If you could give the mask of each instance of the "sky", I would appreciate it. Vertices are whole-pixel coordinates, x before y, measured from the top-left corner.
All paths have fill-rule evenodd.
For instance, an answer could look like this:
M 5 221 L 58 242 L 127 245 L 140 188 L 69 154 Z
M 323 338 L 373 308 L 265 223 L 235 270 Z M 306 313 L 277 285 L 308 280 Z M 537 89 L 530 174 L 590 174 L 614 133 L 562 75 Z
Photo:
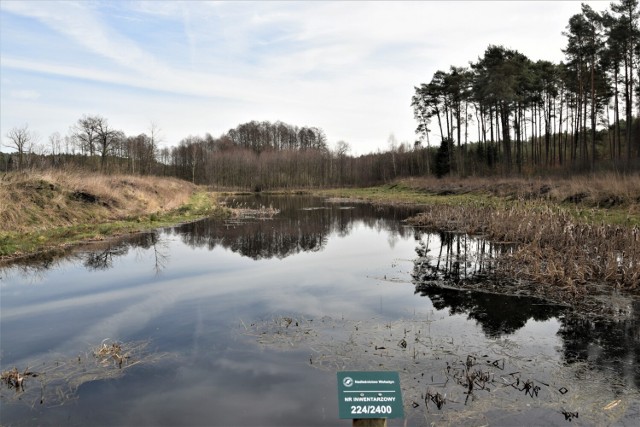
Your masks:
M 411 99 L 415 86 L 428 82 L 436 71 L 476 62 L 490 44 L 518 50 L 533 60 L 562 61 L 566 38 L 562 34 L 571 16 L 581 11 L 579 1 L 532 1 L 312 2 L 102 1 L 98 2 L 0 1 L 0 133 L 4 151 L 8 151 L 6 135 L 11 128 L 27 125 L 45 147 L 53 131 L 65 136 L 82 115 L 100 115 L 128 135 L 148 134 L 153 122 L 159 128 L 163 146 L 177 146 L 184 137 L 209 133 L 216 137 L 246 121 L 280 121 L 300 127 L 306 126 L 322 128 L 332 149 L 339 140 L 348 143 L 354 156 L 388 149 L 391 139 L 412 144 L 416 139 Z M 598 11 L 608 9 L 609 1 L 586 2 Z

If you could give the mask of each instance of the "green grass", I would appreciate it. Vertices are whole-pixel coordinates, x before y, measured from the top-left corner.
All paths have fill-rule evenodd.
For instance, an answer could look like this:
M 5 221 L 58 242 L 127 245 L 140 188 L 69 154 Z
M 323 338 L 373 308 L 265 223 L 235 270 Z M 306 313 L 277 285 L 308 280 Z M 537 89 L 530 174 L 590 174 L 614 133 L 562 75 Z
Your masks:
M 328 197 L 336 197 L 353 198 L 365 201 L 377 203 L 401 203 L 421 205 L 445 204 L 449 205 L 499 204 L 504 203 L 505 199 L 487 195 L 470 193 L 440 195 L 418 190 L 401 184 L 393 184 L 374 187 L 341 189 L 321 190 L 316 193 Z

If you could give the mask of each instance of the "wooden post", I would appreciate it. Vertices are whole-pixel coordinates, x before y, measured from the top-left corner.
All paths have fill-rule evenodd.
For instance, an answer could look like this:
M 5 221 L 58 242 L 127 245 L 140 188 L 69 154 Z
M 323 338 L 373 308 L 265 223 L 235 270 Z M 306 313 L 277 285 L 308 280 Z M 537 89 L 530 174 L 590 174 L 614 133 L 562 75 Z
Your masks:
M 387 419 L 385 418 L 380 418 L 376 419 L 370 418 L 372 419 L 353 419 L 352 427 L 387 427 Z

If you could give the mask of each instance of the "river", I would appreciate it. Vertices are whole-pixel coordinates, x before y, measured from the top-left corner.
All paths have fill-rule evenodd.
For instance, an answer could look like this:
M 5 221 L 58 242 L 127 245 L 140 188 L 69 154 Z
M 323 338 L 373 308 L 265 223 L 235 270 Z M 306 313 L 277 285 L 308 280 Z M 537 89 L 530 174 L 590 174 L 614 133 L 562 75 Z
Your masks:
M 247 196 L 228 199 L 229 206 L 272 207 L 280 212 L 271 218 L 247 217 L 230 221 L 204 220 L 112 241 L 79 246 L 62 257 L 45 256 L 0 267 L 0 361 L 3 373 L 15 367 L 24 379 L 20 387 L 2 382 L 0 423 L 4 426 L 57 425 L 78 426 L 276 426 L 351 425 L 349 420 L 338 420 L 336 372 L 344 370 L 390 370 L 400 372 L 406 419 L 389 419 L 389 425 L 569 425 L 635 425 L 640 417 L 640 301 L 620 296 L 619 313 L 606 319 L 594 319 L 543 299 L 458 290 L 449 285 L 464 276 L 490 281 L 491 277 L 477 260 L 493 250 L 486 243 L 467 236 L 425 233 L 401 222 L 416 211 L 406 207 L 384 207 L 301 196 Z M 460 257 L 461 252 L 474 254 L 473 260 Z

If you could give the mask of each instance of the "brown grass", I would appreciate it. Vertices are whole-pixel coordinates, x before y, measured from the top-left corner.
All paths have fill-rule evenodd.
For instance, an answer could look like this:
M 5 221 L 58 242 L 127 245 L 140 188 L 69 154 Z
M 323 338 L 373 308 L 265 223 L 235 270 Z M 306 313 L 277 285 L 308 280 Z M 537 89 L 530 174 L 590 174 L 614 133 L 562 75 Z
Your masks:
M 461 179 L 455 178 L 440 179 L 432 178 L 419 178 L 405 180 L 401 182 L 408 187 L 436 194 L 484 194 L 501 197 L 526 200 L 537 199 L 545 200 L 557 203 L 573 203 L 588 207 L 596 207 L 605 208 L 618 207 L 629 210 L 632 214 L 640 214 L 640 174 L 621 175 L 610 173 L 605 173 L 591 176 L 580 176 L 568 178 L 474 178 Z
M 497 263 L 497 273 L 515 279 L 521 279 L 538 283 L 557 289 L 564 290 L 568 294 L 576 296 L 588 291 L 588 286 L 595 284 L 635 291 L 640 290 L 640 228 L 636 226 L 585 223 L 577 220 L 566 210 L 543 204 L 525 201 L 502 207 L 474 206 L 427 206 L 424 212 L 409 220 L 413 224 L 436 230 L 453 231 L 485 236 L 489 241 L 516 244 L 516 250 L 503 254 Z
M 30 232 L 51 228 L 118 220 L 165 212 L 175 209 L 187 202 L 197 187 L 187 182 L 171 178 L 128 176 L 119 175 L 115 176 L 96 174 L 91 175 L 58 171 L 34 171 L 4 174 L 0 179 L 0 223 L 4 232 Z

